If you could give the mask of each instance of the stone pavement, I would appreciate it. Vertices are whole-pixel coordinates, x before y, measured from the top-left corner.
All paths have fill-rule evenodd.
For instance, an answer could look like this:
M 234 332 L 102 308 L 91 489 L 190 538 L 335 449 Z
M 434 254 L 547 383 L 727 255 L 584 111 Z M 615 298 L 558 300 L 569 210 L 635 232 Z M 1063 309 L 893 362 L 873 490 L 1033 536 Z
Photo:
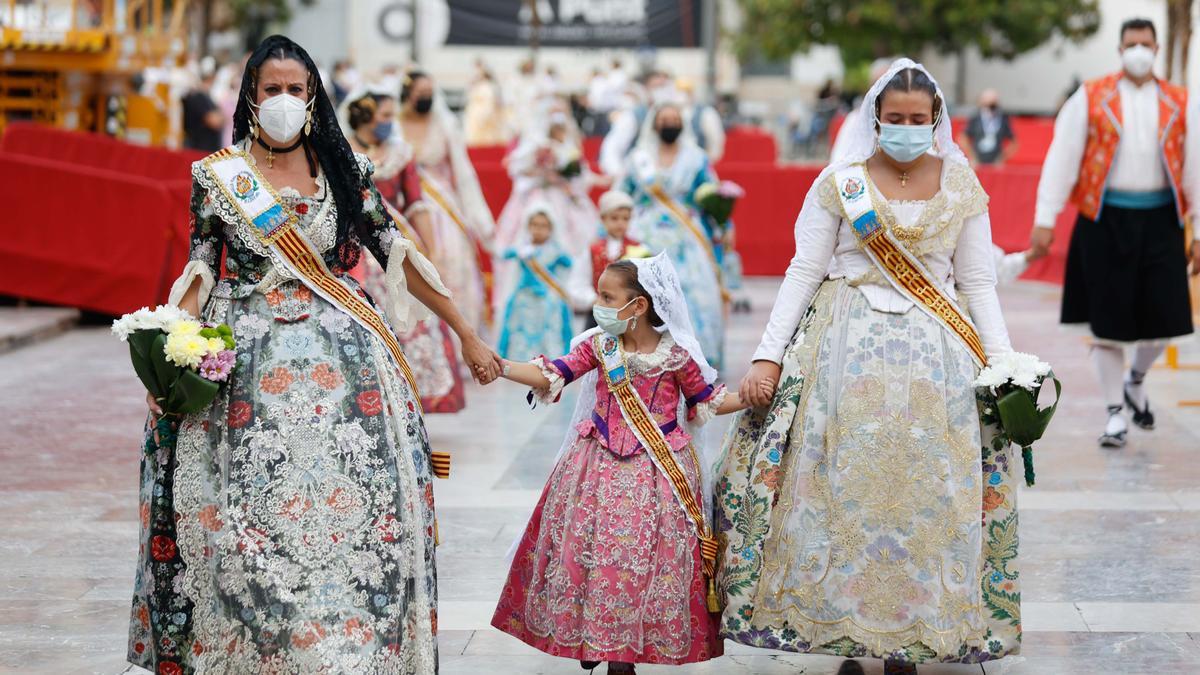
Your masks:
M 1048 286 L 1017 284 L 1001 293 L 1015 348 L 1049 359 L 1067 385 L 1066 397 L 1048 437 L 1038 447 L 1038 487 L 1021 491 L 1025 654 L 990 665 L 922 665 L 922 675 L 978 673 L 1023 675 L 1200 673 L 1200 421 L 1200 407 L 1180 407 L 1182 399 L 1200 399 L 1200 371 L 1156 369 L 1150 377 L 1151 398 L 1160 422 L 1154 433 L 1134 431 L 1125 450 L 1104 451 L 1094 443 L 1105 418 L 1081 340 L 1056 326 L 1058 293 Z M 143 673 L 124 664 L 125 633 L 136 546 L 136 489 L 139 436 L 144 402 L 123 346 L 101 328 L 83 328 L 0 355 L 0 673 Z M 429 418 L 434 446 L 454 454 L 454 476 L 436 485 L 442 544 L 439 549 L 441 653 L 443 674 L 582 673 L 577 663 L 543 655 L 488 627 L 492 609 L 506 570 L 503 558 L 537 498 L 569 419 L 571 402 L 529 411 L 521 387 L 504 381 L 486 389 L 472 388 L 466 413 Z M 790 655 L 728 645 L 728 656 L 701 666 L 638 668 L 644 675 L 834 673 L 840 658 Z M 740 377 L 763 325 L 778 281 L 760 280 L 749 285 L 756 312 L 734 317 L 729 340 L 730 382 Z M 1200 365 L 1200 349 L 1191 341 L 1182 347 L 1183 361 Z M 867 674 L 883 672 L 879 661 L 862 662 Z

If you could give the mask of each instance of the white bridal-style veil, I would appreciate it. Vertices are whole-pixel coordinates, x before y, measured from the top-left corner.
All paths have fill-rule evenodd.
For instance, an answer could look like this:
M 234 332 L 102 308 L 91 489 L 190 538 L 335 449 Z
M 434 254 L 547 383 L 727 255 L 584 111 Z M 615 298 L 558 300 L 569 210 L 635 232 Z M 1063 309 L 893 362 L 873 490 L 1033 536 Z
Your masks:
M 934 154 L 944 160 L 969 165 L 967 158 L 953 138 L 949 108 L 943 92 L 937 81 L 922 65 L 906 57 L 895 60 L 886 73 L 875 82 L 864 97 L 857 115 L 841 133 L 848 135 L 843 158 L 833 162 L 821 173 L 813 187 L 819 186 L 827 176 L 847 166 L 865 161 L 875 153 L 878 143 L 878 134 L 876 130 L 876 103 L 883 89 L 899 71 L 911 68 L 925 74 L 934 85 L 941 103 L 941 110 L 934 128 Z

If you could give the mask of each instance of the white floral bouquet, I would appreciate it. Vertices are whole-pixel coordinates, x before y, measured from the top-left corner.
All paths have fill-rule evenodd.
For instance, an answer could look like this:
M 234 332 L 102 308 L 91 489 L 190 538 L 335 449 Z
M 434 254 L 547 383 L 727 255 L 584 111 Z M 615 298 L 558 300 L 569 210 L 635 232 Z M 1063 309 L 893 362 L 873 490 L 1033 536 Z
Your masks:
M 995 356 L 979 374 L 975 382 L 982 405 L 982 421 L 986 424 L 996 424 L 1001 430 L 1001 434 L 1007 441 L 1021 446 L 1026 484 L 1033 487 L 1036 478 L 1032 458 L 1032 444 L 1042 437 L 1056 410 L 1061 392 L 1061 383 L 1054 375 L 1050 365 L 1033 355 L 1017 352 L 1009 352 Z M 1047 379 L 1054 383 L 1056 395 L 1055 403 L 1040 410 L 1037 405 L 1038 396 Z
M 718 183 L 707 182 L 698 187 L 693 196 L 695 202 L 705 214 L 709 216 L 719 225 L 723 226 L 728 222 L 737 201 L 746 195 L 743 188 L 733 181 L 725 180 Z
M 185 311 L 176 307 L 163 305 L 153 310 L 144 307 L 113 322 L 112 331 L 120 339 L 129 343 L 131 357 L 136 374 L 161 407 L 166 418 L 203 411 L 216 397 L 221 383 L 228 381 L 236 362 L 236 346 L 231 328 L 226 324 L 212 325 L 202 324 Z

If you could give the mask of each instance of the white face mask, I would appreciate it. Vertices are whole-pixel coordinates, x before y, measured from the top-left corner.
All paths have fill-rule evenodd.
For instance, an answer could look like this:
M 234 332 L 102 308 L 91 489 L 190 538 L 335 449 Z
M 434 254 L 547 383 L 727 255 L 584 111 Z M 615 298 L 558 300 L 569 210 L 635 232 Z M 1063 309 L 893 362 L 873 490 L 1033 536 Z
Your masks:
M 1155 55 L 1153 50 L 1143 45 L 1134 45 L 1123 50 L 1121 54 L 1123 66 L 1126 72 L 1133 77 L 1138 78 L 1144 77 L 1150 73 L 1154 65 Z
M 288 94 L 280 94 L 267 99 L 258 107 L 257 118 L 261 127 L 266 134 L 279 143 L 287 143 L 293 140 L 301 131 L 307 122 L 308 109 L 312 102 L 307 103 L 298 97 Z

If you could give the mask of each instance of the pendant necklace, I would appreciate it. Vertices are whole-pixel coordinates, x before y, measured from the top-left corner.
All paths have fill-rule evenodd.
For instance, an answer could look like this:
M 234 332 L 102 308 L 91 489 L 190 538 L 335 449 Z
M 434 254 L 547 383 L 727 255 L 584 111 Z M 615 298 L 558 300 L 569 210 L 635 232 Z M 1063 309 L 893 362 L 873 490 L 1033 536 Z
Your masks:
M 899 176 L 901 187 L 905 188 L 909 179 L 909 175 L 907 171 L 900 171 Z
M 268 144 L 260 137 L 256 139 L 259 145 L 267 151 L 266 157 L 268 168 L 273 168 L 273 161 L 276 154 L 285 154 L 293 151 L 300 147 L 303 141 L 303 135 L 300 135 L 292 145 L 282 148 L 274 147 Z

